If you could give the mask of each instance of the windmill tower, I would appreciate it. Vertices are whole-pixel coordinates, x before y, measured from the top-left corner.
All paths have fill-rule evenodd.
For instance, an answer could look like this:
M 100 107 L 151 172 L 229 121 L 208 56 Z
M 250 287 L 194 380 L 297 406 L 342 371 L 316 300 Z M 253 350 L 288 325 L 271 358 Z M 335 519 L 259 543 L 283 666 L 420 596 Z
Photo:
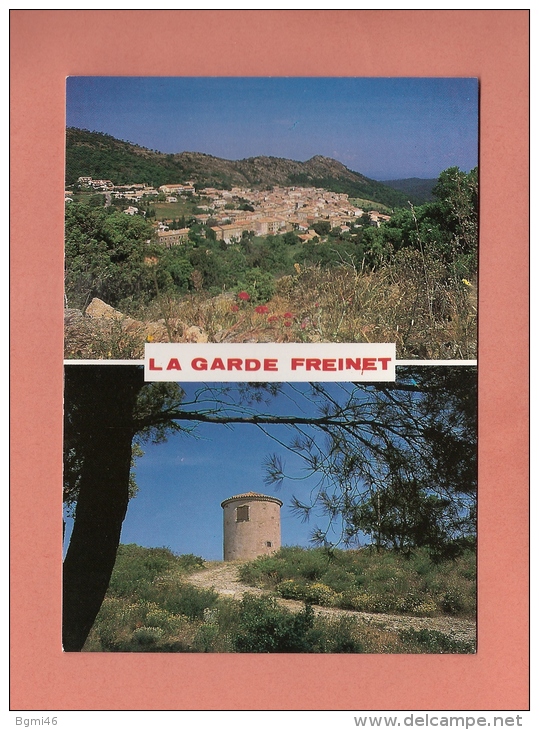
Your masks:
M 281 545 L 280 510 L 283 504 L 279 499 L 254 492 L 250 492 L 230 497 L 222 502 L 224 526 L 224 561 L 243 560 L 250 560 L 262 555 L 268 555 L 279 549 Z

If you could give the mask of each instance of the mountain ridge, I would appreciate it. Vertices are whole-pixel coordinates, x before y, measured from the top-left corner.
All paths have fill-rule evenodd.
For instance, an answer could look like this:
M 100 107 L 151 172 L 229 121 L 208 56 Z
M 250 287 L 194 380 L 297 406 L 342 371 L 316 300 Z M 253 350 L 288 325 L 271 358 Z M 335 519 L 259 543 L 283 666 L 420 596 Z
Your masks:
M 66 131 L 66 186 L 74 185 L 80 176 L 90 176 L 100 179 L 110 179 L 114 184 L 145 183 L 156 186 L 192 181 L 197 188 L 210 187 L 225 189 L 233 187 L 270 188 L 274 186 L 296 186 L 319 187 L 334 192 L 347 193 L 350 197 L 373 201 L 392 207 L 407 206 L 410 196 L 402 191 L 353 171 L 337 160 L 321 155 L 315 155 L 304 162 L 281 157 L 263 155 L 235 160 L 229 160 L 201 152 L 185 151 L 174 153 L 165 153 L 122 140 L 107 134 L 70 127 Z

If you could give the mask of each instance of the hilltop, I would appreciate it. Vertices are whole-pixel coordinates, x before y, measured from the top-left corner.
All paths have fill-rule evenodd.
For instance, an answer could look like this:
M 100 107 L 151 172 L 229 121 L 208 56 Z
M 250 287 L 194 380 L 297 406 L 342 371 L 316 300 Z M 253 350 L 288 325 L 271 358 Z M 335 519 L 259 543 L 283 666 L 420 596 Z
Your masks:
M 382 184 L 404 193 L 413 204 L 420 204 L 434 200 L 433 189 L 437 182 L 437 179 L 414 178 L 397 179 L 380 181 Z
M 120 546 L 107 593 L 84 648 L 85 652 L 162 652 L 278 653 L 467 654 L 475 652 L 476 634 L 475 607 L 475 556 L 471 552 L 452 562 L 440 565 L 427 562 L 423 553 L 408 559 L 390 552 L 376 553 L 368 550 L 338 551 L 331 565 L 321 549 L 285 548 L 267 559 L 257 559 L 248 563 L 207 562 L 194 554 L 176 555 L 166 548 L 149 548 L 129 544 Z M 272 582 L 254 586 L 247 576 L 264 573 L 271 563 L 277 571 Z M 317 570 L 318 580 L 304 579 L 304 570 Z M 295 579 L 283 579 L 282 570 L 294 572 Z M 341 581 L 336 591 L 323 581 Z M 353 581 L 361 572 L 361 588 Z M 388 580 L 393 589 L 387 591 Z
M 182 152 L 175 154 L 167 154 L 114 138 L 106 134 L 69 127 L 66 131 L 66 186 L 74 184 L 81 175 L 111 180 L 116 185 L 137 182 L 157 186 L 192 181 L 197 188 L 212 187 L 226 189 L 235 186 L 258 188 L 270 188 L 274 186 L 296 186 L 319 187 L 333 192 L 346 193 L 351 197 L 375 201 L 392 208 L 407 206 L 409 195 L 351 170 L 335 159 L 317 155 L 304 162 L 278 157 L 259 156 L 233 161 L 198 152 Z

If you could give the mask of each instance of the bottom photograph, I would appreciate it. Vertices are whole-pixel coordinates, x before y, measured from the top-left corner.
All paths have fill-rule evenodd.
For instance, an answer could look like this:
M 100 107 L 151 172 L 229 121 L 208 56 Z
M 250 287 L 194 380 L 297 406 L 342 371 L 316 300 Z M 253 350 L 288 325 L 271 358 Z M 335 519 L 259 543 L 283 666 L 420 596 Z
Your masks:
M 396 382 L 368 383 L 197 383 L 145 382 L 143 365 L 74 363 L 64 367 L 63 601 L 62 650 L 69 652 L 470 654 L 476 652 L 477 464 L 477 368 L 468 364 L 397 366 Z

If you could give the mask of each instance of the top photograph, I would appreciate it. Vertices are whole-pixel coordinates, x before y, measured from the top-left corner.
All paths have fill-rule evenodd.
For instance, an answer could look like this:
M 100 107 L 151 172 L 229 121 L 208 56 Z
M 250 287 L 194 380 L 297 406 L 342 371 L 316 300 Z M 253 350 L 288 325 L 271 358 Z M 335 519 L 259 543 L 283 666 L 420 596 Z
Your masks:
M 67 77 L 66 90 L 64 359 L 69 360 L 141 360 L 146 343 L 396 343 L 397 360 L 464 361 L 477 359 L 478 209 L 478 82 L 477 78 L 109 77 Z

